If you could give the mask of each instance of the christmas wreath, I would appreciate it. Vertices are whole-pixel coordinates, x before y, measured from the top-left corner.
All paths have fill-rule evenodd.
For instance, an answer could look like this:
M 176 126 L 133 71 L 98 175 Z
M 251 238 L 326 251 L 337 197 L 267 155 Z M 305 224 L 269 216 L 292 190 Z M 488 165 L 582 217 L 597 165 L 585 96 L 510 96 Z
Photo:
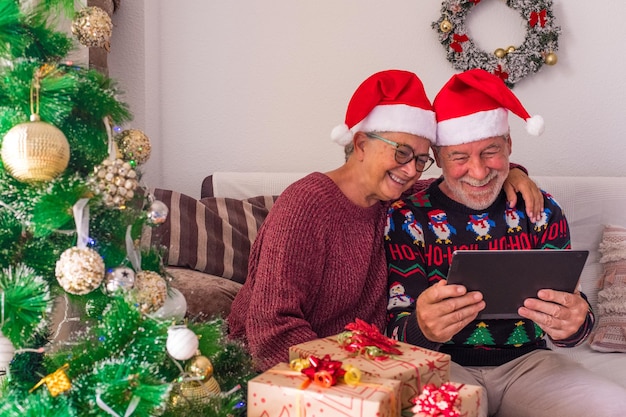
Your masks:
M 478 5 L 481 0 L 445 0 L 442 5 L 440 18 L 432 23 L 432 27 L 438 32 L 439 38 L 447 53 L 447 58 L 457 70 L 465 70 L 473 68 L 482 68 L 502 78 L 507 85 L 511 88 L 519 81 L 529 74 L 537 72 L 544 64 L 553 65 L 557 62 L 558 37 L 561 28 L 556 25 L 553 13 L 551 0 L 507 0 L 506 5 L 520 12 L 527 27 L 527 31 L 525 39 L 521 45 L 517 47 L 499 48 L 492 52 L 483 51 L 478 48 L 469 36 L 465 23 L 465 19 L 474 6 Z

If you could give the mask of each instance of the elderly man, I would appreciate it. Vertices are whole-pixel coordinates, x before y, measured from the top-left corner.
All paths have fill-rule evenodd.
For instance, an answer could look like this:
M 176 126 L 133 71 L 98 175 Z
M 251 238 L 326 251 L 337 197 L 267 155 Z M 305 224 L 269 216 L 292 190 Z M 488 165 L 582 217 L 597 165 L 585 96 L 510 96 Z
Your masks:
M 588 371 L 575 362 L 548 349 L 544 338 L 549 337 L 557 346 L 572 347 L 584 342 L 593 325 L 594 317 L 584 295 L 580 292 L 568 293 L 547 289 L 540 290 L 535 298 L 528 298 L 518 312 L 522 319 L 477 320 L 478 313 L 485 308 L 482 293 L 475 291 L 469 292 L 461 285 L 447 285 L 446 279 L 452 252 L 461 248 L 484 249 L 570 249 L 569 229 L 561 227 L 562 233 L 549 234 L 550 224 L 567 224 L 558 203 L 544 192 L 544 215 L 537 221 L 523 216 L 523 201 L 516 209 L 522 218 L 517 227 L 508 227 L 505 214 L 511 210 L 501 189 L 509 171 L 509 157 L 512 145 L 508 122 L 509 110 L 526 121 L 529 133 L 540 134 L 543 129 L 543 118 L 530 116 L 519 101 L 499 78 L 483 70 L 475 69 L 453 76 L 438 94 L 433 103 L 438 122 L 434 156 L 444 175 L 426 190 L 392 204 L 388 220 L 386 251 L 389 267 L 388 333 L 399 340 L 450 354 L 452 358 L 452 380 L 484 387 L 481 414 L 501 417 L 582 416 L 596 415 L 613 416 L 623 415 L 626 405 L 626 393 L 624 389 Z M 478 233 L 471 225 L 472 219 L 483 219 L 489 233 Z

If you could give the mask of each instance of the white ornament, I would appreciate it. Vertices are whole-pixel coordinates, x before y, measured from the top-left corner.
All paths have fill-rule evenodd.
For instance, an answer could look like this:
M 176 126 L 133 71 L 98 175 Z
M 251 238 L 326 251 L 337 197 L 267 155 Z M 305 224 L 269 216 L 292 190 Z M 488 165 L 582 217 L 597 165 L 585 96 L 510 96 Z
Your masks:
M 199 344 L 198 338 L 196 334 L 185 326 L 173 326 L 168 329 L 168 335 L 166 343 L 167 351 L 171 357 L 177 360 L 187 360 L 196 355 Z
M 151 315 L 151 317 L 159 319 L 173 319 L 177 321 L 182 321 L 184 318 L 187 311 L 187 302 L 182 292 L 175 288 L 171 288 L 165 301 L 164 305 Z
M 0 330 L 0 382 L 3 376 L 8 372 L 9 365 L 13 358 L 14 357 L 15 349 L 10 340 L 3 335 Z

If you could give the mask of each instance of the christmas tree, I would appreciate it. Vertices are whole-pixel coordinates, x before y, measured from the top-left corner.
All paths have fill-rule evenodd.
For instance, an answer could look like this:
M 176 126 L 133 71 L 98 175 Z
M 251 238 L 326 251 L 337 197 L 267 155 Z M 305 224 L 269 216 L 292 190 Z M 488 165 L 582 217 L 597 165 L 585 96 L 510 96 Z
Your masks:
M 465 343 L 473 345 L 494 345 L 495 343 L 486 323 L 480 321 L 476 326 L 476 328 L 470 336 Z
M 524 322 L 520 320 L 515 324 L 516 326 L 514 330 L 511 334 L 507 340 L 507 344 L 511 344 L 517 347 L 521 346 L 522 344 L 530 341 L 529 337 L 524 328 Z
M 154 199 L 141 179 L 141 168 L 150 156 L 150 140 L 139 130 L 120 127 L 133 119 L 115 82 L 101 72 L 68 62 L 65 57 L 78 45 L 108 49 L 112 25 L 108 13 L 93 6 L 74 11 L 74 0 L 42 0 L 35 7 L 18 0 L 0 0 L 0 256 L 0 416 L 236 416 L 245 414 L 245 384 L 252 376 L 250 359 L 241 346 L 227 339 L 223 319 L 200 321 L 185 318 L 185 299 L 172 287 L 164 266 L 164 250 L 159 247 L 139 247 L 140 236 L 145 227 L 158 227 L 167 217 L 167 206 Z M 56 30 L 52 17 L 63 13 L 72 19 L 72 35 Z

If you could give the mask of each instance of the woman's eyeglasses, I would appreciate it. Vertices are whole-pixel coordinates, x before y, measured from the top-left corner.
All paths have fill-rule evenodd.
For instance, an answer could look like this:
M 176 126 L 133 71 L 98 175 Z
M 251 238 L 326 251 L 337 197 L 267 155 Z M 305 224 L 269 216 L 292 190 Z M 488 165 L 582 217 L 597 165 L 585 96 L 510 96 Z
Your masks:
M 429 154 L 422 154 L 416 155 L 411 147 L 405 144 L 400 144 L 382 137 L 376 134 L 370 132 L 365 135 L 370 138 L 380 140 L 394 147 L 395 149 L 395 159 L 397 163 L 404 165 L 413 160 L 415 161 L 415 167 L 417 172 L 423 172 L 430 168 L 434 162 L 434 160 Z

